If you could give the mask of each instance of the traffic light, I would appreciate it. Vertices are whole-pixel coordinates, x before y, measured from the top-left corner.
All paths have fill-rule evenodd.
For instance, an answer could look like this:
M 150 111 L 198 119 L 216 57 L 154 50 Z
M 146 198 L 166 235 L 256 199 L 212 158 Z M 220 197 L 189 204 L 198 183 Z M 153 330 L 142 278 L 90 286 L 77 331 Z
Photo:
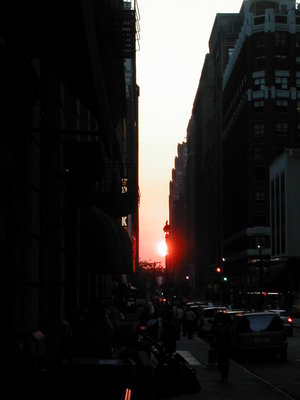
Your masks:
M 217 273 L 221 273 L 222 271 L 221 267 L 216 267 L 216 271 Z

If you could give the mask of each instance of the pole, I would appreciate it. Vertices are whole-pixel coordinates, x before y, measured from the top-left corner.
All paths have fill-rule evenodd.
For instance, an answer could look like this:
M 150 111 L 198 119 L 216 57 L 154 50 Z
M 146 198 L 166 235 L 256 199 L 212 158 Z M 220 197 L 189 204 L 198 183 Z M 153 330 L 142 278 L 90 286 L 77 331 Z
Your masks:
M 263 276 L 262 259 L 262 245 L 260 244 L 257 246 L 259 250 L 259 278 L 260 296 L 260 309 L 263 310 Z

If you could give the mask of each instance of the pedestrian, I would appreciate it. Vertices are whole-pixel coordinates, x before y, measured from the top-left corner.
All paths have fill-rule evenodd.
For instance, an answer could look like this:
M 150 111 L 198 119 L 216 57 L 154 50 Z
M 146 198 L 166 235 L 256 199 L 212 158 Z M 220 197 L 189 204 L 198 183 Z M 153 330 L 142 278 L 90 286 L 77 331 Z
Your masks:
M 192 339 L 196 326 L 196 321 L 197 317 L 194 311 L 190 308 L 190 307 L 186 309 L 184 316 L 184 327 L 185 325 L 187 335 L 189 339 Z
M 176 319 L 173 314 L 171 310 L 167 310 L 166 314 L 165 315 L 162 320 L 162 335 L 163 343 L 165 350 L 167 354 L 173 354 L 176 350 L 176 344 L 178 337 L 178 325 Z
M 212 328 L 212 346 L 215 350 L 216 354 L 217 365 L 223 382 L 226 382 L 228 378 L 231 354 L 235 339 L 235 331 L 231 320 L 229 316 L 226 312 L 218 312 L 216 317 L 216 321 Z
M 182 307 L 180 306 L 179 305 L 176 309 L 176 313 L 175 314 L 178 325 L 179 335 L 180 336 L 182 332 L 183 323 L 184 311 Z

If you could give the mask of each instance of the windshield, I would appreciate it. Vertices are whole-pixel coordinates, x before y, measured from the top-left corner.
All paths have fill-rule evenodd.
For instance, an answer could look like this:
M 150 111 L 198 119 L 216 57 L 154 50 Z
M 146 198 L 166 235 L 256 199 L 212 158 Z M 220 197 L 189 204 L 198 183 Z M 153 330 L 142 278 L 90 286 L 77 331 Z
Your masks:
M 271 331 L 275 331 L 282 330 L 282 323 L 279 317 L 277 316 L 267 314 L 265 315 L 253 315 L 243 316 L 238 318 L 237 325 L 239 332 L 254 332 Z

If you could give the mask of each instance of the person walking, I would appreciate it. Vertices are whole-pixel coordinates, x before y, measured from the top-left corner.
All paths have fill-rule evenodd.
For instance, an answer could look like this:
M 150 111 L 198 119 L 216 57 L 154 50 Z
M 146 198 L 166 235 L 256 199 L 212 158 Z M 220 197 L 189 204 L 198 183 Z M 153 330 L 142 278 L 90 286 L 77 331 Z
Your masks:
M 185 326 L 188 337 L 188 339 L 192 339 L 196 326 L 196 321 L 197 317 L 195 313 L 191 308 L 187 308 L 184 315 L 184 326 Z
M 231 320 L 229 316 L 226 312 L 219 312 L 216 317 L 216 321 L 212 328 L 212 346 L 215 350 L 216 354 L 216 358 L 218 369 L 221 375 L 221 381 L 226 382 L 228 378 L 229 374 L 230 361 L 232 348 L 235 340 L 235 333 L 233 325 Z

